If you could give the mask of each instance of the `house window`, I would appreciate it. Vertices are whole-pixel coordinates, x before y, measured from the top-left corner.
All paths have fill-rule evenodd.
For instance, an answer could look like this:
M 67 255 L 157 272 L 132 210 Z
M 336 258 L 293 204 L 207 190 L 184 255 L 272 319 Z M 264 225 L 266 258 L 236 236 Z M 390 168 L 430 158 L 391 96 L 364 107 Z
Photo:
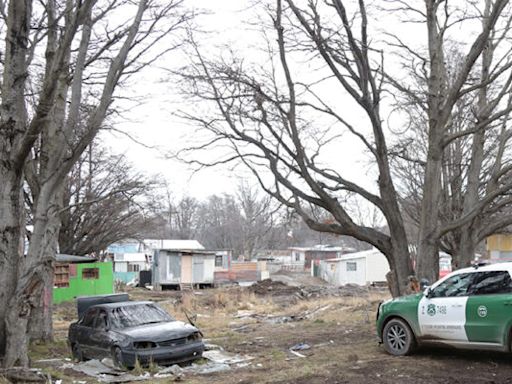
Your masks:
M 295 257 L 295 261 L 300 261 L 300 253 L 298 252 L 294 252 Z
M 56 264 L 54 270 L 54 286 L 59 288 L 68 287 L 69 287 L 69 279 L 70 275 L 69 266 L 68 264 Z
M 349 271 L 357 271 L 357 262 L 347 262 L 346 265 L 346 270 Z
M 219 256 L 215 256 L 215 267 L 222 267 L 223 265 L 223 256 L 221 255 L 217 255 Z
M 128 272 L 139 272 L 140 270 L 140 266 L 137 264 L 128 264 Z
M 84 268 L 82 271 L 82 279 L 98 279 L 99 277 L 99 268 Z

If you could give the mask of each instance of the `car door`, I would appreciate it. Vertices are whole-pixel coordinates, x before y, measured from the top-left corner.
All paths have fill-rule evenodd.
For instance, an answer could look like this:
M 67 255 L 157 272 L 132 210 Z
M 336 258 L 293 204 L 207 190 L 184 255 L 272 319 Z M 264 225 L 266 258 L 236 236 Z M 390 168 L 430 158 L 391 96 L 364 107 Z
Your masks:
M 418 320 L 420 328 L 421 337 L 425 339 L 445 341 L 464 342 L 468 341 L 465 329 L 466 315 L 466 305 L 468 298 L 467 291 L 474 276 L 473 273 L 460 273 L 445 280 L 431 290 L 420 301 L 418 307 Z
M 108 329 L 108 319 L 106 311 L 103 309 L 99 309 L 95 318 L 89 337 L 89 345 L 90 349 L 93 353 L 95 358 L 106 357 L 110 356 L 110 339 Z
M 91 346 L 90 336 L 92 329 L 98 310 L 97 308 L 89 308 L 86 312 L 82 318 L 77 325 L 76 341 L 80 346 L 83 355 L 89 357 L 94 353 L 94 349 L 91 350 L 92 344 Z
M 466 324 L 465 326 L 469 341 L 474 342 L 503 343 L 509 322 L 512 317 L 512 280 L 508 271 L 484 271 L 477 272 L 468 292 L 469 294 L 466 310 Z

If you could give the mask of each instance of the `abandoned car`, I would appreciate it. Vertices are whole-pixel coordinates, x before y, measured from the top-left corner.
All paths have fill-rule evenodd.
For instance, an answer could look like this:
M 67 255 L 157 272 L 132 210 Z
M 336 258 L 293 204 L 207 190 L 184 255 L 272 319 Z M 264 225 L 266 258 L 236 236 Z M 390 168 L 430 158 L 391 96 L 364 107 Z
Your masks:
M 429 287 L 422 293 L 392 299 L 380 304 L 377 315 L 377 328 L 378 336 L 387 352 L 394 355 L 406 355 L 413 351 L 417 345 L 425 343 L 434 343 L 463 348 L 511 351 L 512 335 L 512 263 L 500 263 L 484 266 L 477 265 L 452 272 Z
M 201 357 L 204 350 L 204 346 L 201 333 L 196 327 L 174 319 L 164 310 L 155 303 L 148 301 L 132 301 L 110 302 L 98 300 L 99 304 L 95 304 L 94 300 L 88 300 L 89 306 L 84 309 L 83 304 L 79 306 L 81 313 L 77 322 L 71 324 L 69 328 L 68 341 L 74 359 L 81 361 L 86 359 L 111 357 L 117 367 L 134 367 L 137 361 L 142 365 L 147 365 L 152 362 L 162 365 L 177 363 L 193 360 Z

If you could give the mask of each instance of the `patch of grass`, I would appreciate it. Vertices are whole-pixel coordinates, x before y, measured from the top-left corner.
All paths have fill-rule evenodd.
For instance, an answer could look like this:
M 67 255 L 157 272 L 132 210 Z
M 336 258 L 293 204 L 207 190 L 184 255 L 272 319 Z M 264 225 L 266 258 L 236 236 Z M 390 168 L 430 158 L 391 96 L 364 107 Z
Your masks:
M 269 353 L 270 357 L 271 355 L 272 360 L 276 361 L 280 360 L 284 360 L 286 357 L 287 356 L 285 352 L 276 348 L 273 348 Z
M 160 367 L 152 360 L 151 360 L 146 370 L 152 374 L 158 373 L 160 369 Z
M 29 348 L 29 358 L 33 361 L 44 359 L 59 358 L 66 357 L 70 356 L 70 352 L 67 344 L 66 339 L 56 339 L 52 342 L 39 343 L 32 343 Z
M 139 376 L 143 374 L 144 374 L 145 370 L 144 369 L 140 363 L 141 362 L 137 359 L 136 358 L 135 364 L 131 372 L 135 375 Z
M 48 367 L 48 368 L 41 369 L 44 373 L 51 376 L 52 380 L 62 380 L 66 378 L 66 376 L 60 371 L 59 371 L 52 367 Z

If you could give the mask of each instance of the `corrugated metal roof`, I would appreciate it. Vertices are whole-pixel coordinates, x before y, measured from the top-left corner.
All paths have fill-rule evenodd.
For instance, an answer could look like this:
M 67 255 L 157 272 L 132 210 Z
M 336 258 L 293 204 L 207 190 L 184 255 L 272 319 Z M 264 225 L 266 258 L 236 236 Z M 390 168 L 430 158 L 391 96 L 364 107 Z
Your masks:
M 145 245 L 150 247 L 154 249 L 179 250 L 204 250 L 205 248 L 196 240 L 184 240 L 162 239 L 145 239 L 143 241 Z
M 82 256 L 63 254 L 57 254 L 56 256 L 56 260 L 57 262 L 66 263 L 80 263 L 93 262 L 97 261 L 94 257 L 88 256 Z

